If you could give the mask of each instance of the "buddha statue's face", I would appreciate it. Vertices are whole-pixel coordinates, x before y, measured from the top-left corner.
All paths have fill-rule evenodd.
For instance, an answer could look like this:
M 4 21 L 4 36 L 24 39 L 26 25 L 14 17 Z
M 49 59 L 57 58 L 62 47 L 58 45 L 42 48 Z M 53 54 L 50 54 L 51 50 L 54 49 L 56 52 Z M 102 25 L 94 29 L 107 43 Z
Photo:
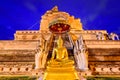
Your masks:
M 58 47 L 62 47 L 63 45 L 63 41 L 60 35 L 59 38 L 57 42 Z

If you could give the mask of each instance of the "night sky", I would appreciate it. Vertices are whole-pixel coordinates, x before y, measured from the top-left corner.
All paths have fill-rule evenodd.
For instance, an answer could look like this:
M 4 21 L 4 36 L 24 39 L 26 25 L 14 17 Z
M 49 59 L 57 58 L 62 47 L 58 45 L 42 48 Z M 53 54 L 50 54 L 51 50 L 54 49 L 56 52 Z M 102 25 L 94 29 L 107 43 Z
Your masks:
M 86 30 L 107 30 L 109 33 L 112 32 L 119 34 L 120 34 L 120 0 L 0 0 L 0 40 L 9 40 L 14 38 L 14 34 L 16 30 L 38 30 L 39 28 L 41 17 L 47 10 L 49 10 L 56 5 L 57 5 L 60 11 L 64 11 L 70 13 L 68 14 L 73 15 L 77 18 L 80 18 L 83 25 L 83 28 Z

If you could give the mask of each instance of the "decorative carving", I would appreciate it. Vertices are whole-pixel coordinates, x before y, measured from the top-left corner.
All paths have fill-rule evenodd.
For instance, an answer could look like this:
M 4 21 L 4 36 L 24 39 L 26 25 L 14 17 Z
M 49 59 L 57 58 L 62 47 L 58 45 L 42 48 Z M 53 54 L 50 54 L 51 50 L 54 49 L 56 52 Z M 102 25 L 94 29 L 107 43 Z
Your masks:
M 77 66 L 80 70 L 88 70 L 88 52 L 86 47 L 83 41 L 82 36 L 80 36 L 80 38 L 75 42 L 74 51 L 74 55 L 76 60 Z
M 102 32 L 98 32 L 96 36 L 97 38 L 97 40 L 105 40 L 106 39 L 103 33 Z
M 35 55 L 35 59 L 36 69 L 45 68 L 46 60 L 47 60 L 48 50 L 48 40 L 50 39 L 46 40 L 45 40 L 43 36 L 41 36 L 40 43 L 40 44 L 37 50 L 37 54 Z
M 118 35 L 114 33 L 110 33 L 109 37 L 111 41 L 112 40 L 119 40 L 119 36 Z

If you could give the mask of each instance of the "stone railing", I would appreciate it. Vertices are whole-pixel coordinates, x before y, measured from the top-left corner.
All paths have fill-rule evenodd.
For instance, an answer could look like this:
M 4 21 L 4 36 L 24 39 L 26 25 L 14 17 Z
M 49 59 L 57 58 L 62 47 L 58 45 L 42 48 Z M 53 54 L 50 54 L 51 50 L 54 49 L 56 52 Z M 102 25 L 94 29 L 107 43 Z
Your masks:
M 31 75 L 31 71 L 33 70 L 33 65 L 20 65 L 22 66 L 18 65 L 20 66 L 16 65 L 12 66 L 14 65 L 0 65 L 0 75 L 9 75 L 7 74 L 12 75 Z
M 112 66 L 108 65 L 110 66 L 104 65 L 99 65 L 95 66 L 91 65 L 90 68 L 93 72 L 94 75 L 119 75 L 120 73 L 120 65 L 115 66 L 117 65 L 110 65 Z
M 82 31 L 78 30 L 79 31 L 75 30 L 76 31 L 71 30 L 72 33 L 77 34 L 87 34 L 85 33 L 90 34 L 96 34 L 100 32 L 104 34 L 108 33 L 107 32 L 106 30 L 80 30 Z
M 16 34 L 33 34 L 40 33 L 40 31 L 36 30 L 26 30 L 22 31 L 16 31 L 15 35 Z
M 16 31 L 16 33 L 14 35 L 14 39 L 17 40 L 40 40 L 41 36 L 44 35 L 42 36 L 46 35 L 50 35 L 50 31 L 43 31 L 45 30 L 36 31 L 32 30 L 32 31 L 27 30 L 29 31 Z

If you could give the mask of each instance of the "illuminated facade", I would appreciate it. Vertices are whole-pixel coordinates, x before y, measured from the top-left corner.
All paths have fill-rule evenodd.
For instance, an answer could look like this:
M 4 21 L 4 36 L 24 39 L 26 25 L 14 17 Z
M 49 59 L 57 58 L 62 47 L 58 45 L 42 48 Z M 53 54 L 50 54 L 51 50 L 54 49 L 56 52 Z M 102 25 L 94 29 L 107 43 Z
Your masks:
M 85 76 L 116 76 L 118 77 L 120 73 L 120 41 L 118 40 L 114 40 L 115 38 L 118 39 L 118 36 L 115 34 L 108 35 L 107 31 L 105 30 L 83 30 L 82 28 L 82 24 L 80 20 L 81 19 L 77 19 L 65 12 L 59 11 L 57 7 L 55 7 L 51 10 L 48 10 L 42 17 L 41 21 L 40 22 L 40 30 L 36 30 L 29 31 L 31 30 L 25 31 L 18 31 L 14 34 L 15 40 L 4 41 L 0 41 L 0 75 L 25 75 L 32 76 L 36 75 L 41 76 L 45 71 L 47 66 L 47 62 L 51 59 L 53 49 L 57 46 L 56 42 L 58 39 L 58 33 L 62 33 L 62 38 L 64 42 L 63 44 L 67 49 L 68 53 L 68 57 L 75 62 L 74 66 L 78 74 L 78 75 Z

